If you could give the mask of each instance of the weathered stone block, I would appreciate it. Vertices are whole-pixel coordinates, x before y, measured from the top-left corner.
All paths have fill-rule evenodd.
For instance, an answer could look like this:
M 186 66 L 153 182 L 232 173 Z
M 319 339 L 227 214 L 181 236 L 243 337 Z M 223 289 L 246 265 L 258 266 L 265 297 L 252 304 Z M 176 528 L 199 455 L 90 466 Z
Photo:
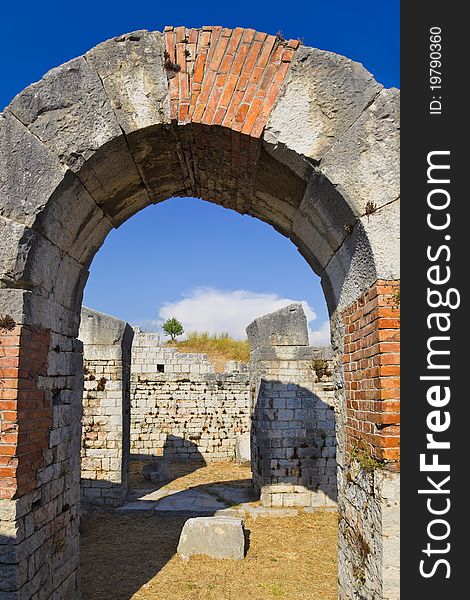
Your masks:
M 66 165 L 75 172 L 97 203 L 101 205 L 115 225 L 122 223 L 123 202 L 128 205 L 138 204 L 140 209 L 151 203 L 139 172 L 136 166 L 98 74 L 92 70 L 84 58 L 78 57 L 50 71 L 38 82 L 33 84 L 16 96 L 7 109 L 13 113 L 30 131 Z M 104 146 L 108 149 L 105 153 L 99 150 Z
M 263 346 L 308 346 L 308 333 L 306 317 L 301 304 L 291 304 L 279 310 L 255 319 L 246 329 L 247 334 L 251 349 L 255 349 Z
M 121 126 L 126 133 L 160 123 L 169 122 L 169 94 L 167 78 L 164 68 L 163 45 L 160 33 L 141 30 L 111 39 L 95 47 L 86 54 L 86 59 L 98 73 Z
M 63 179 L 66 169 L 55 155 L 46 148 L 32 133 L 7 111 L 0 115 L 0 154 L 2 158 L 0 162 L 0 181 L 1 215 L 29 226 L 33 225 L 36 217 L 44 207 L 47 201 L 55 189 Z
M 271 114 L 267 124 L 265 136 L 267 141 L 280 144 L 294 149 L 299 153 L 316 160 L 320 159 L 342 133 L 348 129 L 367 107 L 382 88 L 361 64 L 333 53 L 312 48 L 300 47 L 293 62 L 288 80 L 283 93 Z
M 81 341 L 88 346 L 114 346 L 120 344 L 129 326 L 126 322 L 105 314 L 86 307 L 82 307 L 81 316 L 81 323 L 79 335 Z M 100 358 L 104 359 L 103 353 L 105 349 L 100 349 Z M 129 332 L 129 336 L 132 341 L 133 332 Z
M 244 559 L 245 540 L 243 524 L 243 520 L 239 518 L 219 517 L 198 517 L 189 519 L 186 522 L 182 530 L 177 550 L 178 554 L 185 560 L 189 559 L 192 555 L 206 555 L 214 558 L 225 559 Z
M 371 105 L 361 115 L 357 120 L 336 142 L 322 160 L 321 167 L 323 173 L 333 183 L 357 216 L 363 216 L 374 207 L 378 208 L 397 199 L 400 193 L 399 182 L 399 91 L 393 88 L 382 90 Z
M 167 461 L 162 460 L 159 462 L 155 462 L 144 465 L 142 470 L 142 474 L 144 478 L 155 483 L 171 479 L 171 470 L 170 466 Z

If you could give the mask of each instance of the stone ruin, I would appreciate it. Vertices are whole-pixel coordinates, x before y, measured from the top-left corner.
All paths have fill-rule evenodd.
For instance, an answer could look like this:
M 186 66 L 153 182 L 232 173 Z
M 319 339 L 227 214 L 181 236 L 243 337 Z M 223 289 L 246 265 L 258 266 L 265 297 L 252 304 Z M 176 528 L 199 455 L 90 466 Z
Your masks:
M 383 88 L 363 66 L 342 56 L 246 28 L 167 26 L 163 32 L 140 30 L 113 38 L 48 73 L 17 95 L 0 115 L 0 231 L 3 241 L 0 263 L 0 314 L 4 327 L 0 329 L 2 384 L 0 448 L 0 593 L 16 600 L 80 597 L 79 548 L 80 436 L 83 388 L 82 345 L 77 339 L 83 291 L 92 259 L 110 231 L 150 204 L 178 196 L 198 197 L 262 220 L 287 237 L 321 279 L 329 311 L 335 369 L 339 528 L 339 599 L 396 600 L 399 596 L 398 504 L 400 475 L 399 210 L 399 90 Z M 93 458 L 109 469 L 111 456 L 96 446 Z M 371 473 L 360 466 L 360 453 L 382 466 Z M 95 444 L 106 435 L 94 421 Z M 242 57 L 259 55 L 259 67 Z M 89 489 L 105 489 L 97 479 Z M 119 480 L 109 485 L 118 495 Z M 110 422 L 124 422 L 114 413 Z M 224 88 L 212 85 L 215 76 Z M 180 68 L 177 78 L 171 64 Z
M 316 349 L 308 346 L 307 322 L 301 304 L 293 304 L 279 311 L 255 320 L 247 329 L 251 352 L 249 365 L 229 361 L 223 373 L 217 373 L 205 354 L 185 353 L 162 345 L 158 334 L 136 331 L 122 321 L 84 307 L 80 331 L 84 356 L 84 378 L 81 487 L 83 500 L 89 503 L 110 506 L 120 506 L 127 494 L 130 455 L 139 458 L 162 457 L 166 460 L 235 460 L 237 448 L 248 434 L 251 438 L 253 485 L 264 506 L 336 506 L 335 424 L 330 349 Z
M 218 373 L 205 354 L 180 352 L 176 349 L 161 344 L 158 334 L 135 332 L 132 350 L 131 381 L 131 453 L 140 457 L 163 456 L 168 459 L 190 459 L 196 455 L 203 460 L 229 460 L 234 458 L 237 437 L 250 430 L 249 381 L 247 366 L 232 360 L 227 363 L 223 373 Z
M 332 377 L 332 353 L 330 348 L 314 348 L 309 346 L 307 323 L 301 304 L 292 304 L 273 313 L 256 319 L 248 326 L 247 331 L 250 347 L 250 361 L 252 433 L 251 442 L 253 481 L 255 488 L 260 494 L 263 506 L 305 506 L 320 507 L 335 506 L 337 495 L 336 472 L 335 404 Z
M 84 379 L 83 402 L 81 466 L 81 491 L 82 499 L 91 503 L 117 506 L 123 502 L 127 493 L 130 453 L 130 390 L 131 348 L 134 332 L 128 324 L 111 316 L 83 307 L 80 331 L 80 338 L 84 347 L 83 365 Z

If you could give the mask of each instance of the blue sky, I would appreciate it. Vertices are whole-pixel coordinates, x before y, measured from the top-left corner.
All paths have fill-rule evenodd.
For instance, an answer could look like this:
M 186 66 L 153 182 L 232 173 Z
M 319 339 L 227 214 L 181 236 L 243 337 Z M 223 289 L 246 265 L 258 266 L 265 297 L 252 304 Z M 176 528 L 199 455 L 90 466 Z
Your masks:
M 311 321 L 311 329 L 322 332 L 313 336 L 313 342 L 326 341 L 328 315 L 319 281 L 291 243 L 264 223 L 199 200 L 178 198 L 145 209 L 110 234 L 93 262 L 85 293 L 85 303 L 89 306 L 152 329 L 167 315 L 179 316 L 189 329 L 228 329 L 237 336 L 253 312 L 272 310 L 290 300 L 303 300 Z M 271 34 L 281 30 L 286 38 L 303 38 L 305 44 L 345 55 L 364 64 L 384 86 L 399 86 L 399 0 L 307 2 L 190 2 L 186 1 L 159 3 L 146 1 L 120 2 L 83 0 L 79 3 L 55 2 L 10 2 L 2 7 L 2 11 L 0 107 L 5 107 L 16 94 L 51 68 L 85 52 L 98 43 L 111 37 L 137 29 L 162 29 L 166 24 L 194 26 L 209 24 L 251 27 Z M 221 323 L 220 315 L 225 315 L 226 327 Z

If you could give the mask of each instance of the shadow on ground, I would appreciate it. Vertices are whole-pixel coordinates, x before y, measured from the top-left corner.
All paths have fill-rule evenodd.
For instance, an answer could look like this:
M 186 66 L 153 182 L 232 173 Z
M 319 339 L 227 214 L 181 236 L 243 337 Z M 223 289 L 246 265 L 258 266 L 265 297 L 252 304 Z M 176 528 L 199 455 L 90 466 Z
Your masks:
M 154 513 L 147 515 L 121 515 L 114 513 L 96 513 L 87 515 L 82 543 L 82 600 L 213 600 L 311 600 L 315 599 L 332 600 L 337 599 L 337 518 L 335 514 L 321 511 L 313 514 L 301 513 L 294 518 L 248 520 L 248 526 L 251 531 L 249 553 L 244 561 L 220 561 L 200 556 L 193 557 L 188 561 L 182 561 L 175 553 L 181 529 L 187 517 L 182 515 L 171 516 Z
M 84 518 L 84 530 L 81 541 L 81 564 L 82 596 L 84 600 L 99 598 L 103 600 L 128 600 L 160 571 L 171 559 L 175 554 L 182 528 L 188 515 L 169 516 L 152 514 L 146 516 L 136 515 L 118 515 L 111 513 L 96 512 Z
M 180 499 L 188 503 L 188 494 L 196 494 L 200 497 L 205 496 L 221 506 L 211 510 L 204 506 L 201 510 L 146 510 L 125 514 L 100 510 L 90 512 L 83 520 L 83 528 L 81 540 L 82 594 L 83 599 L 98 598 L 105 600 L 128 600 L 158 573 L 163 569 L 176 553 L 181 531 L 187 519 L 194 516 L 212 516 L 221 508 L 238 505 L 234 498 L 233 502 L 216 494 L 219 489 L 232 490 L 235 495 L 241 490 L 245 501 L 251 490 L 251 479 L 241 479 L 197 485 L 182 491 L 177 491 L 160 501 Z M 246 532 L 246 552 L 249 547 L 249 532 Z
M 213 516 L 216 512 L 253 500 L 251 479 L 246 478 L 247 469 L 239 467 L 235 464 L 231 468 L 239 471 L 243 478 L 218 481 L 217 475 L 223 475 L 224 465 L 216 463 L 207 464 L 195 445 L 175 436 L 169 436 L 162 456 L 132 457 L 130 468 L 130 489 L 126 503 L 116 511 L 89 508 L 82 521 L 81 550 L 82 596 L 84 600 L 99 598 L 103 600 L 128 600 L 163 569 L 176 553 L 181 531 L 187 519 L 194 516 Z M 155 481 L 151 481 L 143 476 L 142 469 L 154 465 Z M 178 451 L 186 441 L 188 460 L 182 460 Z M 204 473 L 207 482 L 196 484 L 203 479 L 199 471 L 206 467 L 209 472 L 209 476 Z M 247 538 L 246 549 L 250 546 Z

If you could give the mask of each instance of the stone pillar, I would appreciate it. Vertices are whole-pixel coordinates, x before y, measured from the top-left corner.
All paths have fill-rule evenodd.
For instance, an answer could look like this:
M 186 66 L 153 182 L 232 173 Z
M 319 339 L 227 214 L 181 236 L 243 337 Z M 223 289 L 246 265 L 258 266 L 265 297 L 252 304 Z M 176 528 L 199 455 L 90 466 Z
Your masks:
M 337 498 L 336 483 L 336 455 L 334 393 L 331 376 L 331 364 L 332 352 L 328 349 L 309 348 L 307 322 L 301 304 L 292 304 L 274 313 L 258 318 L 248 326 L 247 331 L 251 351 L 250 360 L 252 430 L 251 443 L 253 481 L 255 489 L 260 493 L 263 506 L 335 507 Z
M 81 463 L 81 493 L 83 501 L 94 504 L 112 506 L 118 506 L 123 502 L 128 490 L 128 477 L 130 454 L 130 380 L 131 346 L 134 333 L 128 324 L 113 317 L 82 307 L 79 336 L 83 343 L 84 368 L 83 416 Z
M 400 596 L 399 581 L 399 467 L 399 427 L 400 421 L 399 356 L 399 282 L 379 280 L 348 307 L 332 317 L 333 344 L 337 361 L 335 372 L 338 405 L 341 409 L 338 415 L 338 486 L 340 518 L 339 531 L 339 600 L 358 598 L 366 600 L 398 600 Z
M 83 386 L 82 371 L 82 344 L 73 337 L 56 333 L 50 329 L 16 323 L 10 315 L 4 315 L 0 325 L 0 475 L 0 598 L 7 600 L 28 600 L 32 598 L 50 598 L 55 591 L 58 598 L 77 598 L 79 558 L 79 450 L 81 399 Z

